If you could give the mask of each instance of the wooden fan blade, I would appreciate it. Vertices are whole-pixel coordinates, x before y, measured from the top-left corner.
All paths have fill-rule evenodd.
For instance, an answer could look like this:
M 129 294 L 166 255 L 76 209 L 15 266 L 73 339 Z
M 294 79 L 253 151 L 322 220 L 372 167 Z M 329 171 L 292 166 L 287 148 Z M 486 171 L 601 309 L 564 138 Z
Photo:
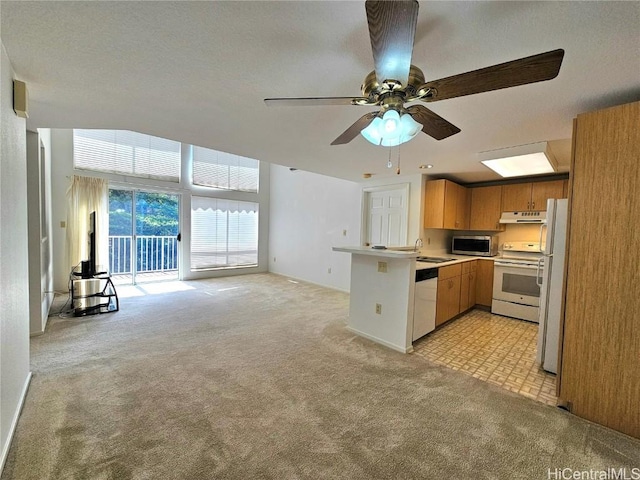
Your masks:
M 441 140 L 460 132 L 460 129 L 424 106 L 420 105 L 415 105 L 407 108 L 407 112 L 412 116 L 414 120 L 423 125 L 422 131 L 437 140 Z
M 389 80 L 398 80 L 403 86 L 407 86 L 418 14 L 418 2 L 414 0 L 407 1 L 367 0 L 365 4 L 376 74 L 379 83 Z
M 332 142 L 331 145 L 339 145 L 348 143 L 353 140 L 356 136 L 374 120 L 378 114 L 378 112 L 370 112 L 361 117 L 353 124 Z
M 306 98 L 268 98 L 263 100 L 267 106 L 316 106 L 339 105 L 358 105 L 369 104 L 368 99 L 360 97 L 310 97 Z
M 425 83 L 419 90 L 425 90 L 429 88 L 435 89 L 435 94 L 431 97 L 422 98 L 426 102 L 435 101 L 485 92 L 553 79 L 558 75 L 564 54 L 564 50 L 560 49 L 532 56 L 457 75 Z

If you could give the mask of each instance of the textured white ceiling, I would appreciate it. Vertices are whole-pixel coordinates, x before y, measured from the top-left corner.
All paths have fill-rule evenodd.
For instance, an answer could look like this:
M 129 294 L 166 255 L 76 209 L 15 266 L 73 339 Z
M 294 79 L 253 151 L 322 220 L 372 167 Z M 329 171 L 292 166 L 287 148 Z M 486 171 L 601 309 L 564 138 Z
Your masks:
M 30 127 L 66 127 L 130 129 L 346 179 L 359 180 L 363 172 L 392 176 L 394 172 L 387 169 L 388 149 L 369 144 L 360 136 L 345 146 L 329 146 L 330 142 L 372 107 L 338 106 L 316 107 L 265 107 L 263 98 L 293 96 L 357 96 L 363 79 L 373 68 L 364 4 L 358 1 L 160 2 L 147 1 L 115 2 L 1 1 L 1 37 L 18 78 L 26 82 L 30 93 Z M 439 142 L 423 134 L 400 148 L 402 173 L 417 173 L 419 164 L 433 163 L 431 174 L 449 176 L 464 182 L 490 180 L 498 177 L 477 161 L 477 152 L 548 140 L 562 163 L 568 166 L 573 118 L 579 113 L 640 99 L 640 2 L 421 2 L 412 63 L 422 68 L 428 81 L 559 48 L 566 51 L 559 77 L 550 81 L 428 104 L 431 109 L 463 130 L 454 136 Z

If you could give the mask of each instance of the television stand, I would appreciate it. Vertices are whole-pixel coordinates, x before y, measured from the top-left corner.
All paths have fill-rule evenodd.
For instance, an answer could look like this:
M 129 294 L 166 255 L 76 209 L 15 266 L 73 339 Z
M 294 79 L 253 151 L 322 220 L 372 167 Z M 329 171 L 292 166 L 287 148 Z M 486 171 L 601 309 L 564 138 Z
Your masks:
M 119 310 L 119 302 L 116 290 L 109 274 L 105 272 L 98 273 L 89 278 L 82 278 L 78 272 L 72 272 L 70 280 L 71 285 L 72 305 L 74 316 L 83 316 L 115 312 Z

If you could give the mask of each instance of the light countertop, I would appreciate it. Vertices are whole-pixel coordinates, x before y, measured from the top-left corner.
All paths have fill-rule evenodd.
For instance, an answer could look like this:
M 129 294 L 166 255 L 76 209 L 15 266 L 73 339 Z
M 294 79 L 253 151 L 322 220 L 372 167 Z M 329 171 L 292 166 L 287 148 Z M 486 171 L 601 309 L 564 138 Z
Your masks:
M 412 260 L 421 254 L 412 250 L 399 250 L 391 248 L 383 249 L 375 249 L 371 247 L 363 246 L 347 246 L 345 247 L 333 247 L 332 250 L 339 252 L 345 252 L 355 254 L 367 255 L 391 258 Z
M 439 268 L 466 262 L 476 260 L 493 260 L 500 257 L 471 256 L 448 254 L 443 254 L 433 255 L 429 254 L 429 256 L 434 256 L 446 258 L 450 258 L 455 259 L 449 262 L 436 263 L 424 262 L 420 261 L 416 262 L 416 269 Z M 426 255 L 420 254 L 420 256 L 428 256 Z
M 437 268 L 480 259 L 487 260 L 493 260 L 500 257 L 492 257 L 470 256 L 449 254 L 445 253 L 425 252 L 416 252 L 412 250 L 388 248 L 386 249 L 374 249 L 369 246 L 347 246 L 343 247 L 333 247 L 332 251 L 391 258 L 413 260 L 419 256 L 428 256 L 448 258 L 454 259 L 449 262 L 436 263 L 424 262 L 420 261 L 416 262 L 416 269 Z

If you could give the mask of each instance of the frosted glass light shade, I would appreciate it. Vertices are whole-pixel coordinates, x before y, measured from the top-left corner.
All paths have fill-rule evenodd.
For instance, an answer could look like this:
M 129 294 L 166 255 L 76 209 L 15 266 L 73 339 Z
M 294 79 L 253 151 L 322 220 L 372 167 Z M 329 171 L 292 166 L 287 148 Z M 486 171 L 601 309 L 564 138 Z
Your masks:
M 361 131 L 361 135 L 367 140 L 371 143 L 375 145 L 380 145 L 382 140 L 380 133 L 382 123 L 382 119 L 380 117 L 376 117 L 366 128 Z
M 361 131 L 362 136 L 374 145 L 389 146 L 396 146 L 406 142 L 414 138 L 421 129 L 422 125 L 414 120 L 410 115 L 405 113 L 401 115 L 395 110 L 389 110 L 381 117 L 376 117 L 366 128 Z

